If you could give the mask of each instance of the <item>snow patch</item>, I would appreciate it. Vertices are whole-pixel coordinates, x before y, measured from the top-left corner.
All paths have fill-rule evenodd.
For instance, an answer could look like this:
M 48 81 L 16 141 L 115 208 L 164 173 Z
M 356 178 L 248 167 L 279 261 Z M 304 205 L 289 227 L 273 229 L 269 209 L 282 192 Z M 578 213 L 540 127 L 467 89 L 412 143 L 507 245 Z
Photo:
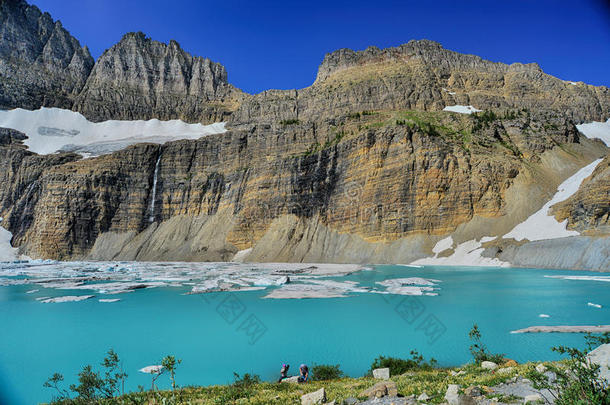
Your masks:
M 33 111 L 20 108 L 6 111 L 0 111 L 0 127 L 11 128 L 25 133 L 29 137 L 24 142 L 30 150 L 39 154 L 50 154 L 61 150 L 79 153 L 86 157 L 99 155 L 116 151 L 137 143 L 147 142 L 162 144 L 166 142 L 182 139 L 197 139 L 203 136 L 222 133 L 226 132 L 225 123 L 216 123 L 208 125 L 186 123 L 180 120 L 161 121 L 157 119 L 128 121 L 111 120 L 97 123 L 90 122 L 80 113 L 64 109 L 43 107 Z
M 605 122 L 593 122 L 576 125 L 577 129 L 588 138 L 597 138 L 601 140 L 610 148 L 610 118 Z
M 442 110 L 445 111 L 454 112 L 458 113 L 467 114 L 471 114 L 475 112 L 480 112 L 483 110 L 480 110 L 470 105 L 467 106 L 463 105 L 454 105 L 452 106 L 447 106 Z
M 252 250 L 252 248 L 248 248 L 248 249 L 241 250 L 236 253 L 233 257 L 231 261 L 234 262 L 243 262 L 245 258 L 249 255 Z
M 508 233 L 503 236 L 504 239 L 513 238 L 518 241 L 525 239 L 532 241 L 560 238 L 579 235 L 579 232 L 567 230 L 567 219 L 560 223 L 549 212 L 552 206 L 567 199 L 576 193 L 584 179 L 590 176 L 593 172 L 595 168 L 603 159 L 598 159 L 580 170 L 572 176 L 559 185 L 558 190 L 551 200 L 546 203 L 540 210 L 533 214 L 523 222 L 519 224 Z
M 19 260 L 18 249 L 12 247 L 11 242 L 12 237 L 12 233 L 0 226 L 0 262 L 10 262 L 14 261 Z
M 460 244 L 455 248 L 453 253 L 447 257 L 438 257 L 438 254 L 452 247 L 454 243 L 452 237 L 450 236 L 438 242 L 432 250 L 436 254 L 432 257 L 424 258 L 416 260 L 411 264 L 424 265 L 452 265 L 475 266 L 490 266 L 507 267 L 511 264 L 495 258 L 486 258 L 481 255 L 485 249 L 481 247 L 483 243 L 496 239 L 496 237 L 483 236 L 479 241 L 475 240 L 471 240 Z

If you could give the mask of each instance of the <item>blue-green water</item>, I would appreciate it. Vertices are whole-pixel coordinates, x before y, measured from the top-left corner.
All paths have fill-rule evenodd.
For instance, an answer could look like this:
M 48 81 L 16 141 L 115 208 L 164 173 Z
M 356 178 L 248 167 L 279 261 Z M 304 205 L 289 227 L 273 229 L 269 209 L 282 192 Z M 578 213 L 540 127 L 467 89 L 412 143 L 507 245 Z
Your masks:
M 260 299 L 270 291 L 224 292 L 198 295 L 182 295 L 188 290 L 182 287 L 139 290 L 128 294 L 100 297 L 81 302 L 42 304 L 34 299 L 42 296 L 81 295 L 87 291 L 60 291 L 35 287 L 41 291 L 29 295 L 32 285 L 0 286 L 0 403 L 29 404 L 51 399 L 52 391 L 42 387 L 43 382 L 56 370 L 66 377 L 66 387 L 85 363 L 97 366 L 109 348 L 115 348 L 128 374 L 127 389 L 136 390 L 139 385 L 150 387 L 150 378 L 136 370 L 159 362 L 165 354 L 174 354 L 184 362 L 178 368 L 177 381 L 179 385 L 209 385 L 230 382 L 234 371 L 258 373 L 264 380 L 276 379 L 282 363 L 290 363 L 295 371 L 300 363 L 339 364 L 348 375 L 361 376 L 379 354 L 408 357 L 414 348 L 427 357 L 435 357 L 443 367 L 469 362 L 467 333 L 476 321 L 490 350 L 503 353 L 519 362 L 557 358 L 549 349 L 559 344 L 583 347 L 583 337 L 577 334 L 510 334 L 509 331 L 534 325 L 610 324 L 607 308 L 610 307 L 609 282 L 556 279 L 544 275 L 599 275 L 598 273 L 497 268 L 375 266 L 375 270 L 360 272 L 335 279 L 340 281 L 353 280 L 363 285 L 398 277 L 425 277 L 440 280 L 438 296 L 398 296 L 358 292 L 346 298 L 291 300 Z M 121 298 L 119 303 L 100 303 L 97 298 Z M 601 310 L 587 305 L 588 301 L 602 305 Z M 169 382 L 160 379 L 160 387 L 167 387 Z M 540 318 L 539 313 L 550 314 L 550 318 Z

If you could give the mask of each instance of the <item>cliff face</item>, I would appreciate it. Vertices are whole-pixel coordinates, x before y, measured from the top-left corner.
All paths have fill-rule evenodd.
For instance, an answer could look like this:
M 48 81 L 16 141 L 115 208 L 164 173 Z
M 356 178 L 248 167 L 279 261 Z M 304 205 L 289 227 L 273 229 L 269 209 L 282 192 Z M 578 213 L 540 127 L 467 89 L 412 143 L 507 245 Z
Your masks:
M 206 137 L 196 141 L 177 141 L 162 146 L 144 144 L 98 158 L 74 161 L 74 155 L 32 156 L 29 152 L 14 148 L 3 148 L 10 175 L 5 181 L 24 191 L 7 192 L 2 198 L 3 215 L 14 235 L 14 242 L 33 256 L 66 259 L 84 257 L 104 235 L 114 234 L 121 242 L 107 249 L 105 258 L 148 259 L 164 248 L 151 249 L 151 234 L 167 239 L 169 234 L 184 232 L 196 238 L 188 229 L 203 227 L 208 221 L 218 221 L 215 226 L 218 238 L 196 252 L 190 250 L 183 255 L 196 260 L 229 260 L 236 251 L 252 247 L 272 233 L 285 231 L 292 218 L 335 232 L 359 237 L 365 244 L 388 243 L 419 235 L 444 235 L 476 216 L 492 218 L 505 216 L 506 194 L 518 174 L 537 162 L 539 155 L 556 143 L 578 147 L 582 141 L 571 122 L 560 119 L 534 135 L 534 131 L 515 132 L 514 127 L 537 127 L 524 113 L 482 121 L 480 117 L 447 113 L 387 112 L 353 118 L 338 119 L 323 132 L 313 124 L 276 125 Z M 136 246 L 121 256 L 120 251 L 130 243 Z
M 587 179 L 583 183 L 577 192 L 568 199 L 558 204 L 553 207 L 553 213 L 559 221 L 568 220 L 568 228 L 584 233 L 595 235 L 610 233 L 610 156 L 606 156 L 604 160 L 598 165 L 592 175 Z
M 473 105 L 480 109 L 519 109 L 526 108 L 533 111 L 549 111 L 578 121 L 605 120 L 610 114 L 610 92 L 608 88 L 565 82 L 546 74 L 535 64 L 505 64 L 486 61 L 477 56 L 461 54 L 447 50 L 435 42 L 423 40 L 410 42 L 401 46 L 382 50 L 372 47 L 360 52 L 344 49 L 326 55 L 320 67 L 316 81 L 312 86 L 298 91 L 268 91 L 246 99 L 232 118 L 233 125 L 257 121 L 267 122 L 294 119 L 307 120 L 319 117 L 329 117 L 356 111 L 388 109 L 394 110 L 409 109 L 436 111 L 450 105 Z
M 142 33 L 131 33 L 125 35 L 120 42 L 104 52 L 95 65 L 82 91 L 77 97 L 74 108 L 93 121 L 99 121 L 111 119 L 124 119 L 128 120 L 157 118 L 163 120 L 178 118 L 188 122 L 222 122 L 235 106 L 241 93 L 227 82 L 227 75 L 225 67 L 206 58 L 194 57 L 182 50 L 176 41 L 172 41 L 168 44 L 153 41 Z
M 0 5 L 0 108 L 17 108 L 35 109 L 42 106 L 70 108 L 74 98 L 81 90 L 95 62 L 86 47 L 81 47 L 78 41 L 65 30 L 59 21 L 55 22 L 48 13 L 41 13 L 39 9 L 20 0 L 1 0 Z

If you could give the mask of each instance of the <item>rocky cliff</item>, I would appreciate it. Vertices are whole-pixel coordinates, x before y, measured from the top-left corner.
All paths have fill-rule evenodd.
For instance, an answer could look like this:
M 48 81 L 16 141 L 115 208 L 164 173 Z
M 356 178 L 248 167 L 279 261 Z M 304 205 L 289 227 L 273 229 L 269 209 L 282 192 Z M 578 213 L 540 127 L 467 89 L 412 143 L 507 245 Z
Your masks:
M 94 61 L 86 47 L 81 47 L 78 41 L 67 32 L 59 21 L 54 21 L 48 13 L 43 13 L 36 7 L 19 0 L 1 0 L 0 5 L 0 107 L 5 109 L 19 107 L 29 109 L 35 109 L 41 106 L 71 108 L 74 97 L 81 91 L 93 66 Z
M 0 55 L 1 62 L 19 67 L 3 87 L 33 75 L 42 78 L 38 88 L 6 87 L 7 106 L 33 108 L 42 105 L 57 105 L 78 110 L 91 120 L 155 118 L 205 122 L 226 120 L 229 132 L 164 144 L 140 144 L 114 153 L 88 159 L 68 153 L 39 156 L 21 146 L 23 134 L 0 129 L 0 215 L 22 252 L 36 258 L 150 260 L 230 260 L 236 257 L 256 261 L 305 261 L 407 263 L 432 254 L 433 245 L 450 234 L 456 243 L 504 235 L 551 199 L 559 184 L 587 164 L 608 154 L 608 147 L 579 133 L 574 123 L 609 118 L 610 98 L 608 88 L 565 82 L 543 73 L 536 64 L 505 65 L 450 51 L 431 41 L 413 41 L 393 49 L 340 50 L 326 56 L 310 88 L 246 95 L 229 84 L 224 66 L 187 54 L 176 42 L 160 43 L 133 32 L 103 54 L 74 87 L 67 86 L 55 72 L 40 76 L 37 65 L 28 71 L 22 59 Z M 608 157 L 578 192 L 553 209 L 557 219 L 568 219 L 568 227 L 587 234 L 568 246 L 588 248 L 586 257 L 572 254 L 563 241 L 544 244 L 547 253 L 528 259 L 541 246 L 505 239 L 485 244 L 485 255 L 526 265 L 606 269 L 607 261 L 599 259 L 608 248 Z M 2 21 L 25 19 L 2 31 L 22 33 L 11 45 L 3 33 L 0 49 L 17 53 L 37 29 L 26 16 L 42 14 L 21 1 L 1 1 Z M 471 115 L 441 111 L 446 105 L 471 104 L 486 111 Z M 66 91 L 54 99 L 53 85 Z M 53 21 L 45 14 L 38 20 Z

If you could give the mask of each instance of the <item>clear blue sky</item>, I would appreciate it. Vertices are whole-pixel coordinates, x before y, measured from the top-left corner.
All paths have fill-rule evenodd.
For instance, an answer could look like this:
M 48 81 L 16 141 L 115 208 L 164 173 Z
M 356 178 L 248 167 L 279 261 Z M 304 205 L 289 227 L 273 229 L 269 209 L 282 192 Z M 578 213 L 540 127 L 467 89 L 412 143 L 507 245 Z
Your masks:
M 565 1 L 561 0 L 504 0 L 418 1 L 356 0 L 348 1 L 316 0 L 293 2 L 288 1 L 176 0 L 29 0 L 63 24 L 83 45 L 87 45 L 95 58 L 119 40 L 126 31 L 142 31 L 154 39 L 165 42 L 175 38 L 187 52 L 207 57 L 226 66 L 230 82 L 245 91 L 254 93 L 273 88 L 285 89 L 306 87 L 314 81 L 317 69 L 325 53 L 341 48 L 363 49 L 370 45 L 381 47 L 395 46 L 413 39 L 429 39 L 441 42 L 447 49 L 476 54 L 488 60 L 506 62 L 537 62 L 546 72 L 565 80 L 584 81 L 591 84 L 610 86 L 610 7 L 608 1 L 598 0 Z

